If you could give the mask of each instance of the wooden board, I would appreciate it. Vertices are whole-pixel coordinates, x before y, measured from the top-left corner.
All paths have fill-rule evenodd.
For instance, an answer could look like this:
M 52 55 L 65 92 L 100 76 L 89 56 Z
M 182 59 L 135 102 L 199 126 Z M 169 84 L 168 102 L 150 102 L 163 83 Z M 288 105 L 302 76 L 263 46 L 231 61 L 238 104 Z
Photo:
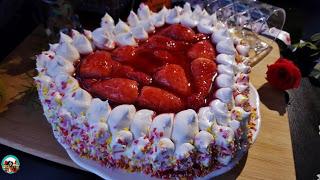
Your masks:
M 31 59 L 27 60 L 30 56 L 40 52 L 42 48 L 35 50 L 31 48 L 41 45 L 39 43 L 43 37 L 42 28 L 38 27 L 33 33 L 4 60 L 0 66 L 0 79 L 6 77 L 4 82 L 8 87 L 11 98 L 10 104 L 6 110 L 0 114 L 0 143 L 31 154 L 42 158 L 72 167 L 80 168 L 72 162 L 63 149 L 55 140 L 52 134 L 51 127 L 43 115 L 41 107 L 35 105 L 33 101 L 36 97 L 35 95 L 23 96 L 19 95 L 18 87 L 24 87 L 24 83 L 31 80 L 25 73 L 32 70 L 32 67 L 23 71 L 13 73 L 7 70 L 9 68 L 24 66 L 29 63 L 35 63 Z M 270 54 L 267 56 L 253 68 L 251 75 L 251 82 L 258 90 L 261 100 L 261 104 L 262 126 L 257 140 L 250 150 L 248 154 L 239 164 L 239 165 L 226 174 L 222 175 L 217 179 L 233 179 L 237 177 L 241 179 L 295 179 L 295 175 L 288 118 L 285 112 L 284 101 L 280 92 L 274 90 L 266 85 L 265 74 L 267 68 L 267 64 L 273 63 L 279 56 L 279 50 L 276 44 L 273 44 L 273 48 Z

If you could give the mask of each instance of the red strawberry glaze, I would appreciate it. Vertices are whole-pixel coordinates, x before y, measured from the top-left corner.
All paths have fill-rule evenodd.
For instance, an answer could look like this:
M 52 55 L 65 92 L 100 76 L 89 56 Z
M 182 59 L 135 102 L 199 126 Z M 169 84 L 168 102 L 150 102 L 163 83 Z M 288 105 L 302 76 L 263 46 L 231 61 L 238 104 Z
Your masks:
M 210 36 L 199 33 L 195 30 L 178 25 L 168 25 L 159 28 L 153 33 L 149 35 L 149 39 L 139 43 L 138 47 L 117 47 L 116 49 L 108 51 L 102 50 L 98 50 L 91 54 L 81 58 L 80 62 L 76 63 L 77 70 L 74 76 L 79 80 L 80 86 L 96 97 L 104 99 L 109 96 L 102 90 L 107 79 L 117 78 L 117 81 L 112 82 L 113 84 L 123 79 L 130 80 L 130 83 L 138 85 L 138 94 L 131 95 L 127 94 L 128 99 L 121 96 L 134 91 L 119 91 L 119 94 L 108 86 L 106 92 L 112 92 L 111 100 L 109 99 L 111 106 L 116 106 L 126 102 L 129 102 L 135 105 L 137 109 L 141 109 L 145 108 L 154 110 L 158 113 L 170 112 L 175 113 L 185 108 L 190 108 L 197 110 L 201 107 L 206 106 L 213 98 L 215 88 L 213 82 L 211 93 L 199 93 L 199 83 L 204 76 L 209 79 L 216 74 L 215 61 L 215 46 L 208 40 Z M 158 95 L 168 99 L 170 93 L 170 98 L 179 99 L 179 108 L 176 103 L 169 103 L 166 99 L 165 103 L 152 104 L 152 101 L 142 103 L 142 99 L 148 100 L 148 93 L 141 93 L 141 90 L 151 87 L 157 88 Z M 202 57 L 212 57 L 207 59 L 212 61 L 209 68 L 196 70 L 197 66 L 191 64 L 198 54 Z M 208 39 L 206 47 L 211 46 L 213 51 L 204 50 L 200 47 L 198 42 Z M 91 71 L 103 74 L 101 77 L 88 78 L 88 71 L 91 76 Z M 204 72 L 208 69 L 215 71 L 207 74 L 202 74 L 198 76 L 199 72 Z M 86 74 L 82 74 L 81 69 L 86 69 Z M 88 57 L 94 59 L 94 66 Z M 119 82 L 118 88 L 122 86 L 127 87 Z M 100 62 L 96 62 L 101 56 L 106 58 L 100 58 Z M 89 69 L 87 62 L 91 63 Z M 208 84 L 202 85 L 208 88 Z M 154 94 L 151 98 L 157 98 Z M 103 73 L 105 69 L 109 72 Z M 197 49 L 202 52 L 197 53 Z M 171 83 L 177 82 L 176 85 Z M 164 74 L 168 72 L 172 74 Z M 100 55 L 104 53 L 107 55 Z M 97 86 L 99 91 L 97 92 Z

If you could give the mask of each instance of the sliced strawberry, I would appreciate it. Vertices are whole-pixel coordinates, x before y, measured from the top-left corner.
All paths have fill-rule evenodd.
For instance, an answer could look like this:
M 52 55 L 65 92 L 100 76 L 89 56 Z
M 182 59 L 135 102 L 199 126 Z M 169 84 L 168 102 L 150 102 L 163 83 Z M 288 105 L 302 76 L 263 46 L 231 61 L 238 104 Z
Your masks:
M 212 60 L 204 58 L 197 58 L 191 62 L 191 70 L 196 88 L 197 92 L 201 93 L 205 96 L 208 95 L 210 88 L 212 84 L 212 79 L 214 75 L 215 73 L 216 75 L 216 65 Z
M 112 59 L 117 61 L 120 62 L 130 62 L 134 57 L 136 53 L 136 48 L 132 46 L 122 46 L 124 47 L 119 47 L 115 49 L 112 53 Z
M 187 104 L 188 108 L 189 108 L 197 110 L 202 107 L 206 104 L 206 102 L 205 98 L 202 94 L 198 93 L 199 94 L 193 94 L 187 98 Z
M 189 50 L 188 53 L 188 57 L 192 59 L 201 58 L 206 58 L 211 60 L 215 59 L 216 53 L 211 43 L 207 40 L 203 40 L 203 41 L 198 42 L 193 45 Z
M 107 100 L 110 100 L 117 103 L 131 103 L 135 102 L 138 96 L 138 84 L 136 81 L 123 78 L 114 78 L 106 80 L 105 80 L 95 83 L 91 88 L 91 92 L 96 95 L 100 98 Z
M 138 104 L 142 107 L 148 108 L 156 111 L 160 113 L 169 112 L 177 112 L 183 109 L 184 109 L 184 105 L 181 99 L 173 94 L 172 94 L 167 91 L 163 90 L 159 88 L 148 86 L 146 86 L 142 88 L 140 95 L 138 99 Z
M 204 58 L 197 58 L 191 62 L 191 67 L 192 75 L 196 78 L 203 77 L 207 77 L 212 78 L 213 76 L 216 72 L 216 66 L 215 62 L 211 61 L 210 59 Z
M 173 64 L 169 64 L 162 67 L 156 72 L 154 76 L 154 80 L 161 85 L 166 87 L 176 92 L 177 93 L 184 95 L 186 95 L 190 94 L 191 90 L 190 83 L 189 83 L 184 70 L 181 66 Z
M 181 47 L 179 46 L 177 46 L 176 42 L 170 38 L 163 36 L 157 35 L 155 35 L 150 38 L 149 38 L 148 42 L 146 42 L 143 46 L 150 49 L 154 49 L 159 50 L 161 49 L 175 51 L 181 50 Z
M 126 65 L 121 65 L 119 62 L 120 66 L 119 64 L 118 68 L 115 68 L 112 74 L 112 78 L 119 78 L 117 77 L 123 78 L 127 78 L 127 73 L 132 72 L 135 70 L 131 67 Z
M 166 63 L 172 64 L 177 63 L 178 63 L 179 60 L 174 57 L 169 51 L 165 50 L 154 50 L 153 53 L 154 56 L 158 59 Z
M 128 78 L 131 79 L 135 80 L 142 85 L 148 85 L 152 83 L 152 79 L 151 76 L 148 75 L 142 72 L 136 71 L 130 71 L 132 72 L 128 72 L 127 75 Z
M 159 34 L 164 36 L 169 37 L 175 40 L 182 41 L 191 42 L 195 40 L 196 36 L 195 32 L 190 28 L 183 26 L 179 24 L 174 24 L 162 30 Z
M 97 81 L 97 79 L 82 79 L 81 82 L 82 88 L 83 88 L 88 91 L 90 91 L 91 88 L 93 84 L 95 84 Z
M 80 63 L 79 72 L 81 77 L 86 78 L 99 78 L 108 77 L 112 72 L 113 67 L 115 66 L 114 62 L 111 58 L 110 53 L 109 53 L 105 51 L 97 51 L 89 55 Z

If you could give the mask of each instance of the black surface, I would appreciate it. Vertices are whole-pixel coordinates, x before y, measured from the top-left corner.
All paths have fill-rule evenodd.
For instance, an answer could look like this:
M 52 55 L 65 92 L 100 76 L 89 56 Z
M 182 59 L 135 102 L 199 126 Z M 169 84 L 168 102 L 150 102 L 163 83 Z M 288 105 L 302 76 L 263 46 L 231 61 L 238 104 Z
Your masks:
M 292 90 L 288 91 L 289 97 L 289 105 L 276 103 L 268 107 L 281 113 L 288 112 L 296 172 L 297 179 L 316 179 L 316 175 L 320 173 L 320 137 L 319 133 L 320 117 L 320 88 L 311 85 L 308 79 L 304 78 L 299 89 Z M 92 174 L 44 160 L 1 145 L 0 146 L 0 159 L 8 154 L 16 155 L 20 159 L 21 165 L 20 171 L 15 175 L 6 175 L 0 169 L 0 179 L 94 179 L 99 178 Z M 289 1 L 269 0 L 262 0 L 286 9 L 287 15 L 287 22 L 284 28 L 286 31 L 290 32 L 293 42 L 298 42 L 301 38 L 304 39 L 317 32 L 320 32 L 320 0 Z M 17 13 L 11 13 L 11 18 L 8 14 L 0 17 L 0 20 L 8 17 L 12 21 L 5 21 L 5 25 L 0 21 L 0 32 L 3 42 L 7 42 L 6 47 L 1 46 L 0 55 L 0 59 L 9 53 L 26 35 L 30 33 L 37 21 L 33 17 L 35 12 L 30 13 L 30 9 L 34 9 L 35 5 L 22 0 L 15 0 L 12 4 L 13 0 L 7 0 L 11 5 L 14 4 L 17 8 L 11 9 Z M 79 15 L 85 22 L 90 21 L 89 16 L 84 13 Z M 220 179 L 234 179 L 235 176 L 224 176 Z M 5 0 L 0 0 L 0 15 L 1 13 L 1 5 L 4 5 Z M 264 86 L 260 91 L 268 91 L 268 87 Z M 99 20 L 94 20 L 95 24 L 99 24 Z M 285 96 L 285 93 L 280 93 L 279 96 Z M 278 177 L 281 179 L 287 179 L 284 177 Z
M 287 107 L 288 112 L 291 135 L 293 145 L 293 149 L 295 164 L 297 179 L 314 179 L 318 173 L 320 175 L 320 132 L 319 128 L 320 124 L 320 87 L 316 87 L 311 85 L 308 78 L 304 78 L 299 89 L 289 91 L 289 104 Z

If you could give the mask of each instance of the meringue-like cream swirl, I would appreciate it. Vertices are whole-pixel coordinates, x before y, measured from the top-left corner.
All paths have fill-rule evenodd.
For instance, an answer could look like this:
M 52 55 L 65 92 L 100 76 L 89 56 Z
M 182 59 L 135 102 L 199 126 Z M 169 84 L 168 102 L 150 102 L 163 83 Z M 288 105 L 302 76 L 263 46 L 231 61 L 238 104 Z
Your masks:
M 72 43 L 76 49 L 77 49 L 80 54 L 88 54 L 92 52 L 93 52 L 93 47 L 91 43 L 84 34 L 82 34 L 75 30 L 72 30 L 72 37 L 73 41 Z
M 92 32 L 92 36 L 94 45 L 101 49 L 107 49 L 105 50 L 114 49 L 115 47 L 115 43 L 114 38 L 115 38 L 112 32 L 111 32 L 106 29 L 101 27 L 96 29 Z

